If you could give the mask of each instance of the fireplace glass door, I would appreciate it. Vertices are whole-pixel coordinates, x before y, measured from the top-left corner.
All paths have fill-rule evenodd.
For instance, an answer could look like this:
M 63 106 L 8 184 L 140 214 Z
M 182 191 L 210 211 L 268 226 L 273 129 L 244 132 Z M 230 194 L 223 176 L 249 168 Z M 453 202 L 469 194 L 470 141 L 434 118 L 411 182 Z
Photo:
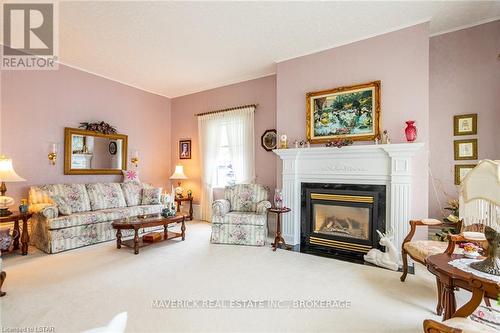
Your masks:
M 367 207 L 358 207 L 338 205 L 313 204 L 313 232 L 326 235 L 364 240 L 370 240 L 370 221 L 371 209 Z

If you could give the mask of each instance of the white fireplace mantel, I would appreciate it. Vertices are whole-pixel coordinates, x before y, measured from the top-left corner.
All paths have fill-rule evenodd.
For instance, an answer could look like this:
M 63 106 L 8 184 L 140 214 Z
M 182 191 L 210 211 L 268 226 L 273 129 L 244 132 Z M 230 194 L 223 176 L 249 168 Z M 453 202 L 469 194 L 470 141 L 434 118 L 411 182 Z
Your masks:
M 412 176 L 411 159 L 417 151 L 423 147 L 425 143 L 396 143 L 398 144 L 360 145 L 354 145 L 340 148 L 330 147 L 297 148 L 293 149 L 278 149 L 273 151 L 283 160 L 282 173 L 282 181 L 284 205 L 292 209 L 291 213 L 283 214 L 282 231 L 287 243 L 295 245 L 300 243 L 301 183 L 332 183 L 386 185 L 386 229 L 394 232 L 394 243 L 397 248 L 401 247 L 402 242 L 408 231 L 408 224 L 411 214 L 411 194 Z

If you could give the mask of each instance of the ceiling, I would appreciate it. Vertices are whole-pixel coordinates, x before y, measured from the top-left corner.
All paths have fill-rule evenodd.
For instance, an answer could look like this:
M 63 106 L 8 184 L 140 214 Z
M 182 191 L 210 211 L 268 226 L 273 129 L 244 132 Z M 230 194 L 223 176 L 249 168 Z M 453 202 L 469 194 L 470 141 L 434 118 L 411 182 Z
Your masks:
M 61 63 L 91 72 L 145 90 L 168 97 L 175 97 L 275 73 L 276 62 L 315 52 L 430 20 L 430 32 L 434 34 L 500 17 L 500 1 L 431 1 L 369 2 L 344 1 L 334 2 L 157 2 L 143 1 L 133 2 L 59 2 L 59 50 Z

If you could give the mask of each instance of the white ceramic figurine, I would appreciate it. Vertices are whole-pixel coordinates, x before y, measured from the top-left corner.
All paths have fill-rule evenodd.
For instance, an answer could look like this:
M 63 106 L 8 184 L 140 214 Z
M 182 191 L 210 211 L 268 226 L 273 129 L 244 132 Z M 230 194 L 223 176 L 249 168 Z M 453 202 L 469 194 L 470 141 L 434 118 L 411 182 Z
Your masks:
M 387 252 L 383 252 L 377 249 L 372 249 L 364 256 L 364 260 L 371 263 L 381 267 L 396 271 L 399 269 L 398 261 L 399 256 L 396 247 L 392 243 L 393 234 L 383 234 L 378 230 L 376 230 L 380 237 L 379 245 L 385 246 Z

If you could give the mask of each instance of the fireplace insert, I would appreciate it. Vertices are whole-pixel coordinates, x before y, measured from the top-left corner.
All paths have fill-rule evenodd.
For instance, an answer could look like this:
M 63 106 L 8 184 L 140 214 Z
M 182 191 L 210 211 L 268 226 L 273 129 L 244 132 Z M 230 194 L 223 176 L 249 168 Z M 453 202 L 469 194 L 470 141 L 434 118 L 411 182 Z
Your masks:
M 380 248 L 378 236 L 376 230 L 385 232 L 386 195 L 386 189 L 384 185 L 334 184 L 312 183 L 302 183 L 301 194 L 301 252 L 332 256 L 351 261 L 362 261 L 362 256 L 373 248 Z

